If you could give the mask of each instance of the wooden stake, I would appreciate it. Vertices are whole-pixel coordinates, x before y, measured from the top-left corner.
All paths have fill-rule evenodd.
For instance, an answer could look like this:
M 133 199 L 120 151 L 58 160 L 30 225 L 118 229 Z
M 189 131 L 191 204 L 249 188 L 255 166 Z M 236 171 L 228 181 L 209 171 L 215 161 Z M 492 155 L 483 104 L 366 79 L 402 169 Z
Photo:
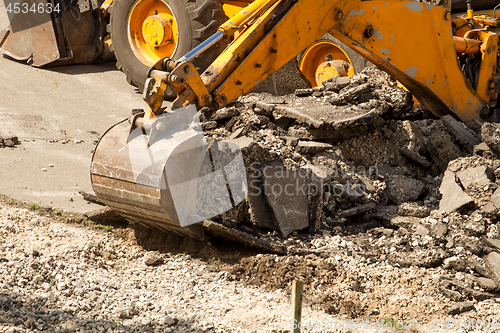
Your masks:
M 297 280 L 292 281 L 292 297 L 291 301 L 292 305 L 291 320 L 291 326 L 290 333 L 300 333 L 301 314 L 302 306 L 303 281 Z

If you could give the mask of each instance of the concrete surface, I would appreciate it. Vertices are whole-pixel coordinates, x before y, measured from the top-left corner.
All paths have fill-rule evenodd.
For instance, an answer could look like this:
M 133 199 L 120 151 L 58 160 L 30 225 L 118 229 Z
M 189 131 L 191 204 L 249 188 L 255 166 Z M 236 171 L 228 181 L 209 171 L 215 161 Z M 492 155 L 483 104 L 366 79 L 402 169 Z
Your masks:
M 18 200 L 30 202 L 71 212 L 86 212 L 97 208 L 97 205 L 89 204 L 78 194 L 78 190 L 92 192 L 89 169 L 94 143 L 109 127 L 128 116 L 133 108 L 144 108 L 146 105 L 137 91 L 125 81 L 124 75 L 116 69 L 114 62 L 94 65 L 78 65 L 48 68 L 37 68 L 0 56 L 0 136 L 11 134 L 18 136 L 21 143 L 14 148 L 0 148 L 0 193 Z M 0 29 L 9 25 L 3 2 L 0 2 Z M 65 145 L 60 140 L 70 140 Z M 74 142 L 81 139 L 81 143 Z

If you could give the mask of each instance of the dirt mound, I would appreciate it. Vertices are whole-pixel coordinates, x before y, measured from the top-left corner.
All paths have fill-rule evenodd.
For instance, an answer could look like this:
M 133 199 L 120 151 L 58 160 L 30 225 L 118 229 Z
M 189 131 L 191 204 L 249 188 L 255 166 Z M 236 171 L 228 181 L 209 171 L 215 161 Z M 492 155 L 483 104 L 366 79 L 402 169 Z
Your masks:
M 243 281 L 249 284 L 261 286 L 265 285 L 272 288 L 284 289 L 290 285 L 293 280 L 304 280 L 306 292 L 309 288 L 324 284 L 331 284 L 337 274 L 335 265 L 327 260 L 324 260 L 314 255 L 302 256 L 290 256 L 282 257 L 275 255 L 267 254 L 242 259 L 239 264 L 233 266 L 230 272 L 234 275 L 232 278 Z

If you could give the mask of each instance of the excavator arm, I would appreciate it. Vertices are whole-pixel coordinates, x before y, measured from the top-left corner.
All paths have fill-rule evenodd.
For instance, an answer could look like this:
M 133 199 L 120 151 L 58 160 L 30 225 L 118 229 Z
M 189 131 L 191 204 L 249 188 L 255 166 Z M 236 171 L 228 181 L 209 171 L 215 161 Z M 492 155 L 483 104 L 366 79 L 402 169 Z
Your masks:
M 160 60 L 149 71 L 144 90 L 144 98 L 148 105 L 147 111 L 134 114 L 130 119 L 114 126 L 102 137 L 95 150 L 91 168 L 91 176 L 95 193 L 102 201 L 131 221 L 197 238 L 203 239 L 203 229 L 199 222 L 237 205 L 245 197 L 246 179 L 242 156 L 238 149 L 222 145 L 214 149 L 204 143 L 195 107 L 211 106 L 220 107 L 250 91 L 312 43 L 328 32 L 398 80 L 428 109 L 438 116 L 451 114 L 463 120 L 485 118 L 497 104 L 497 68 L 499 19 L 494 17 L 482 18 L 473 17 L 471 11 L 466 18 L 451 18 L 447 8 L 413 1 L 389 0 L 360 1 L 346 0 L 257 0 L 222 25 L 214 35 L 177 61 L 166 58 Z M 237 32 L 237 37 L 200 76 L 191 61 L 220 40 Z M 172 88 L 178 95 L 169 112 L 163 107 L 163 97 L 168 87 Z M 476 28 L 480 20 L 488 23 Z M 224 158 L 221 151 L 230 152 Z M 214 198 L 209 205 L 206 198 Z M 472 60 L 474 66 L 466 68 Z
M 471 38 L 453 36 L 453 24 L 448 9 L 414 1 L 387 0 L 373 1 L 329 0 L 319 1 L 313 5 L 308 0 L 284 1 L 269 0 L 255 2 L 220 28 L 218 33 L 225 37 L 244 25 L 244 29 L 233 42 L 212 64 L 201 76 L 202 86 L 196 72 L 181 70 L 187 66 L 184 58 L 176 62 L 164 60 L 155 65 L 156 70 L 169 72 L 164 77 L 179 95 L 172 109 L 194 102 L 200 107 L 213 102 L 220 107 L 251 90 L 313 42 L 328 32 L 401 82 L 425 107 L 438 116 L 453 114 L 464 120 L 487 117 L 496 98 L 495 80 L 498 49 L 498 34 L 495 28 L 477 29 L 468 33 Z M 463 73 L 457 58 L 457 50 L 467 43 L 474 46 L 482 58 L 478 87 L 474 89 Z M 195 48 L 193 55 L 200 54 Z

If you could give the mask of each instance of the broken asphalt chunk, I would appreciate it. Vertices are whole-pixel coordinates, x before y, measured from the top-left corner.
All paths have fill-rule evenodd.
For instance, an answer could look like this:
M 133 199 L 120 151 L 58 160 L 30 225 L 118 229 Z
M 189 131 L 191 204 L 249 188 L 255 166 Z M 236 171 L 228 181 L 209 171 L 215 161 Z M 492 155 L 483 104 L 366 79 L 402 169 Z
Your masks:
M 283 237 L 286 237 L 294 231 L 303 229 L 309 227 L 308 204 L 308 179 L 302 176 L 293 170 L 285 168 L 280 160 L 263 163 L 262 181 L 267 202 L 273 211 L 279 229 Z
M 480 141 L 475 134 L 471 133 L 464 124 L 458 121 L 450 115 L 445 115 L 442 119 L 449 133 L 452 134 L 459 143 L 470 150 L 476 145 L 480 143 Z
M 299 141 L 296 147 L 296 151 L 302 154 L 311 154 L 313 155 L 331 148 L 334 147 L 331 145 L 326 143 L 311 141 Z
M 411 178 L 403 176 L 395 175 L 388 175 L 386 181 L 388 198 L 393 202 L 398 205 L 406 202 L 413 201 L 417 200 L 420 195 L 424 192 L 425 188 L 424 183 L 418 180 Z
M 495 281 L 498 287 L 499 285 L 500 287 L 500 254 L 497 252 L 491 252 L 483 258 L 488 267 L 492 272 L 492 277 Z
M 296 120 L 301 123 L 303 123 L 313 127 L 318 128 L 324 125 L 323 121 L 319 120 L 300 110 L 294 108 L 281 106 L 276 106 L 274 111 L 279 115 L 295 119 Z
M 460 186 L 456 183 L 455 179 L 455 175 L 451 170 L 446 170 L 439 190 L 442 195 L 442 198 L 439 205 L 439 210 L 447 213 L 451 213 L 457 211 L 465 206 L 474 202 L 472 198 L 464 192 Z
M 481 137 L 482 139 L 488 146 L 497 156 L 498 157 L 500 157 L 500 129 L 497 124 L 496 124 L 485 122 L 481 128 Z

